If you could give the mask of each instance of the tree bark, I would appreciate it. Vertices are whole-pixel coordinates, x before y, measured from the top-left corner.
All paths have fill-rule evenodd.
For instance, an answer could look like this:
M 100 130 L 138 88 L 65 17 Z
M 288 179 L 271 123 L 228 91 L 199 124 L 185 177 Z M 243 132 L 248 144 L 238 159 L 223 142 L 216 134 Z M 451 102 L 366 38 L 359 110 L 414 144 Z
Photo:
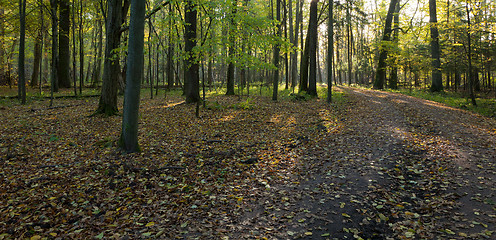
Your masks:
M 106 28 L 106 40 L 104 64 L 103 77 L 103 83 L 98 107 L 95 114 L 102 114 L 109 116 L 117 114 L 118 110 L 117 105 L 118 83 L 118 78 L 121 71 L 120 69 L 118 48 L 120 47 L 121 27 L 123 20 L 123 16 L 127 16 L 127 9 L 124 8 L 125 4 L 123 6 L 123 0 L 108 0 L 108 6 Z
M 392 31 L 391 27 L 393 18 L 393 14 L 395 10 L 398 0 L 391 0 L 386 18 L 383 36 L 381 43 L 380 48 L 379 60 L 376 72 L 376 77 L 374 83 L 374 89 L 384 89 L 384 84 L 386 77 L 386 61 L 388 52 L 386 44 L 390 39 Z
M 25 20 L 26 12 L 26 0 L 19 0 L 20 32 L 19 56 L 18 67 L 19 76 L 18 87 L 18 97 L 22 105 L 26 104 L 26 95 L 25 72 L 25 40 L 26 18 Z
M 200 101 L 199 86 L 199 67 L 197 59 L 195 54 L 193 50 L 197 43 L 197 15 L 196 4 L 191 0 L 187 0 L 185 6 L 185 32 L 184 36 L 186 57 L 184 63 L 184 82 L 186 98 L 186 103 L 196 103 Z
M 441 72 L 440 57 L 439 34 L 437 24 L 436 0 L 429 0 L 430 29 L 431 37 L 431 45 L 432 67 L 432 84 L 430 90 L 434 92 L 438 92 L 443 90 L 442 77 Z
M 37 86 L 39 81 L 40 73 L 40 67 L 42 55 L 42 49 L 41 45 L 42 41 L 42 31 L 40 30 L 37 37 L 36 37 L 34 49 L 33 72 L 32 70 L 32 72 L 30 86 L 33 87 Z
M 272 99 L 273 101 L 277 101 L 278 95 L 279 75 L 279 66 L 280 44 L 278 40 L 279 39 L 276 39 L 276 43 L 274 47 L 274 49 L 273 62 L 276 69 L 275 69 L 273 81 L 273 92 Z M 277 24 L 276 29 L 277 27 L 276 38 L 282 37 L 281 36 L 281 26 L 280 22 L 281 14 L 280 10 L 281 0 L 276 0 L 276 18 Z
M 235 19 L 237 11 L 237 0 L 233 0 L 232 11 L 230 18 L 230 20 L 229 41 L 231 45 L 229 47 L 228 52 L 229 58 L 228 56 L 229 62 L 227 72 L 227 90 L 226 95 L 235 95 L 234 88 L 235 83 L 234 82 L 234 72 L 235 44 L 236 36 L 235 38 L 236 30 L 236 23 Z
M 51 76 L 50 75 L 51 82 L 51 96 L 50 107 L 53 103 L 53 92 L 59 91 L 58 90 L 57 70 L 58 68 L 58 26 L 57 13 L 58 5 L 57 0 L 50 0 L 51 6 L 52 30 L 51 28 L 52 34 L 52 43 Z
M 394 18 L 393 39 L 393 43 L 396 48 L 398 47 L 399 33 L 399 18 L 400 4 L 400 0 L 398 0 L 397 4 L 396 5 L 393 20 Z M 398 68 L 396 60 L 397 58 L 395 53 L 392 57 L 393 61 L 392 60 L 393 65 L 391 69 L 389 84 L 390 89 L 397 89 L 398 87 Z
M 327 94 L 327 102 L 330 103 L 332 102 L 332 82 L 334 70 L 333 68 L 334 48 L 334 27 L 333 10 L 333 6 L 334 0 L 329 0 L 329 8 L 328 29 L 328 34 L 327 63 L 327 69 L 328 67 L 327 76 L 328 91 Z
M 69 39 L 70 25 L 70 13 L 69 0 L 59 0 L 59 36 L 59 58 L 58 71 L 57 69 L 59 87 L 64 88 L 71 88 L 71 81 L 69 72 L 70 68 L 70 43 Z
M 123 112 L 122 131 L 120 141 L 120 147 L 128 153 L 141 151 L 140 150 L 138 139 L 138 126 L 141 80 L 143 72 L 143 65 L 144 31 L 145 1 L 139 0 L 132 0 L 131 5 L 131 16 L 129 32 L 128 65 L 126 76 L 127 82 L 125 92 L 125 98 Z
M 312 96 L 317 96 L 317 90 L 316 86 L 317 80 L 317 46 L 318 34 L 317 29 L 318 25 L 317 20 L 318 22 L 317 15 L 317 4 L 319 0 L 312 0 L 310 4 L 310 11 L 309 28 L 308 33 L 310 38 L 309 43 L 309 65 L 308 94 Z

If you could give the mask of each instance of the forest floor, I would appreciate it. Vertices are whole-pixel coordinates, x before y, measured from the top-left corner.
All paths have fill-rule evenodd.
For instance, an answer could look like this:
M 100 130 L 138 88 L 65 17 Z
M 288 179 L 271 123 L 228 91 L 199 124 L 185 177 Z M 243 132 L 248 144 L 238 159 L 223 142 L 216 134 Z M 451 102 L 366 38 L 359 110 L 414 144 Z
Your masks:
M 143 97 L 141 105 L 140 135 L 141 153 L 123 154 L 116 147 L 122 117 L 88 117 L 96 109 L 98 98 L 57 99 L 53 108 L 46 108 L 48 101 L 33 101 L 30 105 L 2 104 L 0 111 L 0 239 L 146 239 L 345 239 L 468 239 L 495 238 L 496 223 L 496 120 L 465 111 L 399 94 L 342 87 L 336 91 L 337 101 L 330 105 L 321 100 L 274 102 L 265 97 L 242 97 L 210 96 L 206 109 L 201 109 L 200 118 L 194 117 L 195 106 L 183 104 L 180 95 L 151 99 Z

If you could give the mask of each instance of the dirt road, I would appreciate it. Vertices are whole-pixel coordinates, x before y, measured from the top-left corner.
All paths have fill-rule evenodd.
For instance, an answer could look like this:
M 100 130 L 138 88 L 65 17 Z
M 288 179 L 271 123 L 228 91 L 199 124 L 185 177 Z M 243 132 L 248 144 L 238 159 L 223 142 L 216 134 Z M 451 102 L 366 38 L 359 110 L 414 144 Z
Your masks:
M 272 186 L 263 200 L 248 208 L 233 229 L 235 238 L 302 239 L 408 239 L 416 238 L 427 239 L 494 239 L 496 226 L 496 121 L 444 105 L 399 94 L 349 88 L 339 88 L 345 92 L 346 101 L 330 108 L 338 116 L 337 123 L 341 127 L 336 131 L 330 131 L 324 125 L 316 131 L 321 131 L 321 138 L 312 140 L 302 151 L 300 177 L 290 184 Z

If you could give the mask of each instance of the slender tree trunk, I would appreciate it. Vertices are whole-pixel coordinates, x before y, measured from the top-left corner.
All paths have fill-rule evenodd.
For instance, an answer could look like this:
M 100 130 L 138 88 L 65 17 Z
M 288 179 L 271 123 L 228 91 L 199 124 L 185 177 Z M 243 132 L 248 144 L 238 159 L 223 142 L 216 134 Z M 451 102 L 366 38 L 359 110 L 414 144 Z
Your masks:
M 347 33 L 347 51 L 348 75 L 348 85 L 352 85 L 352 67 L 353 69 L 352 60 L 352 54 L 353 49 L 352 44 L 352 31 L 351 16 L 350 7 L 351 9 L 351 4 L 350 0 L 347 1 L 346 11 L 347 27 L 346 25 Z
M 327 102 L 330 103 L 332 102 L 332 82 L 334 71 L 333 67 L 334 49 L 334 31 L 333 6 L 334 0 L 329 0 L 329 8 L 328 29 L 328 34 L 327 63 L 327 69 L 328 67 L 327 76 L 328 91 L 327 94 Z
M 72 30 L 73 50 L 73 60 L 72 58 L 73 69 L 72 74 L 73 72 L 74 89 L 74 93 L 76 97 L 77 95 L 77 87 L 76 68 L 76 48 L 77 50 L 76 41 L 76 35 L 75 31 L 76 27 L 75 17 L 76 7 L 76 1 L 74 0 L 72 0 Z
M 229 51 L 228 49 L 229 60 L 227 76 L 227 90 L 226 95 L 235 95 L 234 88 L 234 81 L 235 81 L 234 77 L 234 73 L 235 43 L 236 39 L 235 35 L 237 31 L 236 30 L 236 25 L 235 18 L 237 11 L 237 0 L 233 0 L 232 11 L 230 18 L 229 43 L 230 41 Z
M 274 49 L 274 55 L 273 59 L 274 61 L 274 65 L 276 68 L 274 73 L 273 86 L 273 92 L 272 99 L 273 101 L 277 101 L 278 97 L 279 74 L 279 65 L 280 43 L 276 39 L 276 43 Z M 281 11 L 280 7 L 281 3 L 281 0 L 276 0 L 276 11 L 277 29 L 276 38 L 282 37 L 281 36 L 281 23 L 280 25 Z
M 437 23 L 436 0 L 429 0 L 429 10 L 430 20 L 431 44 L 432 66 L 432 84 L 430 90 L 434 92 L 438 92 L 443 90 L 441 70 L 440 57 L 439 35 Z
M 376 77 L 374 83 L 374 89 L 384 89 L 384 84 L 386 77 L 386 70 L 387 48 L 386 44 L 390 39 L 392 31 L 391 27 L 393 18 L 393 14 L 395 10 L 398 0 L 391 0 L 390 3 L 387 16 L 386 18 L 383 36 L 381 43 L 380 49 L 379 60 L 376 72 Z
M 128 66 L 126 74 L 127 82 L 125 92 L 125 98 L 123 112 L 122 131 L 120 141 L 120 147 L 128 153 L 140 151 L 138 140 L 138 124 L 139 112 L 140 94 L 141 86 L 140 86 L 143 70 L 143 59 L 145 10 L 145 1 L 139 0 L 131 0 L 131 17 L 129 31 Z
M 84 75 L 84 45 L 83 26 L 83 0 L 79 0 L 79 10 L 78 14 L 79 20 L 79 53 L 80 69 L 79 74 L 80 86 L 79 90 L 81 96 L 82 94 L 82 89 L 84 85 L 83 79 Z
M 19 76 L 18 87 L 18 97 L 22 105 L 26 104 L 26 100 L 25 67 L 25 40 L 26 18 L 25 20 L 26 12 L 26 0 L 19 0 L 20 32 L 19 56 L 18 67 Z
M 473 78 L 472 73 L 473 75 L 472 68 L 472 58 L 471 37 L 471 27 L 470 14 L 470 10 L 468 5 L 469 3 L 467 2 L 465 8 L 466 6 L 467 21 L 468 29 L 467 29 L 468 49 L 468 81 L 470 97 L 473 105 L 477 107 L 477 103 L 475 98 L 473 82 Z
M 185 51 L 187 55 L 184 62 L 184 79 L 186 98 L 186 103 L 196 103 L 201 100 L 199 90 L 199 66 L 195 54 L 193 53 L 193 49 L 197 43 L 197 12 L 195 3 L 191 0 L 187 0 L 185 6 L 185 32 L 184 36 L 185 40 Z
M 396 3 L 395 11 L 393 19 L 394 19 L 393 40 L 393 44 L 396 48 L 398 47 L 399 29 L 399 18 L 400 4 L 400 0 L 398 0 L 397 5 Z M 392 55 L 393 61 L 393 65 L 391 69 L 390 77 L 389 86 L 392 89 L 397 89 L 398 87 L 398 70 L 396 53 Z
M 57 11 L 58 5 L 57 0 L 50 0 L 51 6 L 52 30 L 52 48 L 51 71 L 51 77 L 50 75 L 51 83 L 51 97 L 50 106 L 54 105 L 53 104 L 53 93 L 57 91 L 58 91 L 57 71 L 58 67 L 58 28 Z

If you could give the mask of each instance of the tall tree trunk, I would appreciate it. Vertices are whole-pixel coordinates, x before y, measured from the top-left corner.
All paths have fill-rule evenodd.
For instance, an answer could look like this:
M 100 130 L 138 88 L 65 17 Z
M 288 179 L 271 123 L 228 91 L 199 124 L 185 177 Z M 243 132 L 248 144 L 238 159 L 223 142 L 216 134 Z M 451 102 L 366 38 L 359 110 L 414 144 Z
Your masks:
M 391 0 L 386 18 L 383 36 L 381 43 L 380 48 L 379 60 L 376 72 L 376 77 L 374 83 L 374 89 L 384 89 L 384 84 L 386 77 L 386 62 L 388 51 L 387 53 L 387 48 L 386 44 L 390 39 L 392 31 L 391 27 L 393 18 L 393 14 L 396 6 L 399 0 Z
M 333 68 L 334 48 L 334 28 L 333 9 L 333 5 L 334 1 L 330 0 L 329 3 L 328 30 L 328 34 L 327 63 L 327 81 L 328 87 L 327 98 L 327 102 L 330 103 L 332 102 L 332 82 L 334 70 Z
M 20 32 L 19 56 L 18 67 L 19 76 L 18 87 L 18 97 L 22 105 L 26 104 L 26 100 L 25 67 L 25 38 L 26 18 L 25 20 L 26 12 L 26 0 L 19 0 Z
M 436 0 L 429 0 L 430 29 L 431 35 L 431 44 L 432 66 L 432 84 L 430 90 L 434 92 L 438 92 L 443 90 L 442 77 L 441 73 L 440 56 L 439 35 L 437 23 Z
M 235 35 L 237 31 L 236 30 L 237 26 L 236 25 L 235 17 L 237 12 L 237 0 L 233 0 L 232 11 L 230 18 L 230 22 L 229 39 L 230 45 L 228 50 L 229 60 L 227 76 L 227 90 L 226 95 L 233 95 L 235 94 L 234 89 L 235 81 L 234 77 L 234 73 L 235 43 L 236 39 Z
M 294 25 L 293 16 L 293 0 L 289 0 L 289 34 L 291 45 L 294 49 L 297 45 L 297 34 L 296 32 L 298 28 L 296 27 L 298 26 L 296 23 L 295 30 L 294 32 L 293 29 L 293 23 Z M 290 76 L 291 88 L 294 89 L 296 85 L 297 73 L 297 67 L 296 50 L 292 50 L 290 54 Z M 298 2 L 297 4 L 296 10 L 298 13 Z
M 317 15 L 317 4 L 319 0 L 312 0 L 310 4 L 310 11 L 309 28 L 308 32 L 310 40 L 309 41 L 309 51 L 308 49 L 309 59 L 308 93 L 312 96 L 317 96 L 317 90 L 316 86 L 317 80 L 317 46 L 318 34 L 317 29 L 318 25 L 317 20 L 318 22 Z
M 79 52 L 80 69 L 79 74 L 80 86 L 79 90 L 81 96 L 82 93 L 82 89 L 84 85 L 83 79 L 84 75 L 84 45 L 83 26 L 83 0 L 79 0 L 79 11 L 78 13 L 79 25 Z
M 474 92 L 474 85 L 473 78 L 472 73 L 473 75 L 472 62 L 472 57 L 471 36 L 471 27 L 470 14 L 470 10 L 468 5 L 469 3 L 467 2 L 465 8 L 466 6 L 467 21 L 468 29 L 467 29 L 468 49 L 468 78 L 469 92 L 472 103 L 475 107 L 477 105 Z
M 276 39 L 276 43 L 274 49 L 274 54 L 273 58 L 275 69 L 273 81 L 273 91 L 272 100 L 276 101 L 278 97 L 279 74 L 279 64 L 280 44 L 278 40 L 279 39 Z M 276 38 L 282 37 L 281 36 L 281 26 L 280 22 L 281 14 L 280 10 L 281 0 L 276 0 L 276 13 L 277 29 Z
M 128 66 L 126 74 L 127 82 L 125 92 L 125 98 L 123 110 L 122 131 L 120 141 L 120 147 L 128 153 L 141 151 L 140 150 L 138 139 L 138 124 L 139 112 L 140 94 L 141 86 L 140 86 L 143 70 L 143 63 L 144 31 L 145 1 L 139 0 L 131 0 L 131 17 L 129 31 Z
M 70 68 L 70 43 L 69 39 L 70 29 L 70 13 L 69 0 L 59 0 L 59 47 L 59 58 L 58 71 L 57 69 L 59 87 L 64 88 L 71 88 L 71 81 L 69 72 Z
M 394 18 L 393 39 L 393 45 L 397 48 L 398 48 L 399 34 L 399 18 L 400 4 L 400 0 L 398 0 L 398 1 L 395 8 Z M 391 69 L 390 77 L 389 86 L 392 89 L 397 89 L 398 87 L 398 70 L 396 53 L 392 55 L 393 61 L 392 60 L 393 65 Z
M 352 67 L 353 69 L 352 60 L 353 51 L 352 36 L 352 30 L 351 17 L 351 13 L 350 8 L 352 7 L 351 4 L 350 0 L 347 1 L 346 10 L 346 15 L 347 27 L 346 25 L 347 33 L 347 51 L 348 75 L 347 73 L 348 80 L 348 84 L 351 85 L 352 83 Z
M 187 0 L 185 6 L 185 31 L 184 36 L 186 57 L 184 63 L 184 82 L 186 98 L 186 103 L 196 103 L 200 101 L 199 84 L 199 65 L 193 50 L 197 43 L 197 15 L 196 4 L 191 0 Z
M 118 49 L 120 45 L 121 27 L 123 20 L 123 16 L 127 16 L 127 8 L 124 12 L 123 0 L 109 0 L 108 3 L 106 30 L 106 40 L 104 64 L 103 77 L 103 83 L 98 107 L 95 114 L 102 114 L 109 116 L 117 114 L 118 110 L 117 105 L 118 83 L 118 78 L 121 72 L 119 61 L 120 59 Z
M 58 5 L 57 0 L 50 0 L 51 6 L 52 30 L 51 28 L 52 34 L 52 43 L 51 76 L 50 75 L 51 82 L 51 97 L 50 106 L 52 106 L 53 102 L 53 93 L 57 91 L 58 91 L 57 68 L 58 70 L 58 28 L 57 11 Z
M 39 81 L 38 81 L 40 73 L 40 66 L 42 55 L 42 45 L 41 47 L 42 41 L 42 31 L 40 30 L 35 40 L 34 52 L 33 69 L 32 73 L 31 78 L 30 86 L 33 87 L 37 86 Z
M 167 83 L 168 81 L 167 87 L 169 90 L 173 87 L 174 83 L 174 69 L 173 65 L 174 48 L 174 44 L 172 40 L 172 27 L 174 23 L 173 21 L 174 21 L 172 16 L 173 12 L 173 9 L 171 4 L 169 4 L 169 22 L 168 41 L 168 45 L 166 69 L 167 77 Z

